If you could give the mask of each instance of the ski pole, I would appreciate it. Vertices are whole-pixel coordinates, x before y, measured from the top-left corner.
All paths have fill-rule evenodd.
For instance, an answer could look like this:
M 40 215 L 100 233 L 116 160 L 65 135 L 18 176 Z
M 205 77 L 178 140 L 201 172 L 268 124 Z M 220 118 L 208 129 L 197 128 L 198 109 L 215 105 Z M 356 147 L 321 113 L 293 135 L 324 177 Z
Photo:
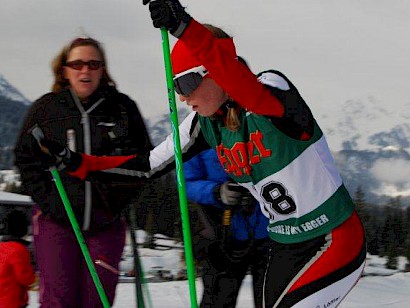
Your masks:
M 132 248 L 133 252 L 134 262 L 134 273 L 136 289 L 137 303 L 137 308 L 146 308 L 145 301 L 146 299 L 148 303 L 148 307 L 152 307 L 151 297 L 150 296 L 148 287 L 145 280 L 144 272 L 138 249 L 138 244 L 135 232 L 136 228 L 136 219 L 135 206 L 132 202 L 128 207 L 127 216 L 128 223 L 130 231 L 131 243 Z
M 109 308 L 110 306 L 109 302 L 100 280 L 97 273 L 93 262 L 90 255 L 76 218 L 73 211 L 69 200 L 64 187 L 61 180 L 58 170 L 54 166 L 49 168 L 63 204 L 76 237 L 84 257 L 89 270 L 98 293 L 104 308 Z M 37 124 L 29 130 L 33 136 L 37 141 L 41 148 L 41 140 L 45 137 L 41 129 Z
M 163 53 L 164 58 L 168 95 L 168 99 L 173 136 L 177 179 L 177 183 L 179 195 L 180 209 L 182 222 L 182 226 L 184 245 L 185 259 L 187 267 L 187 272 L 190 294 L 191 307 L 197 307 L 197 303 L 195 283 L 195 270 L 193 258 L 192 244 L 188 209 L 185 186 L 185 181 L 183 171 L 183 166 L 180 142 L 179 127 L 175 97 L 172 68 L 170 52 L 168 32 L 165 28 L 161 28 Z
M 144 308 L 145 306 L 143 294 L 142 289 L 141 272 L 142 272 L 141 268 L 136 240 L 133 216 L 135 214 L 133 210 L 134 204 L 130 203 L 126 212 L 126 218 L 129 230 L 132 250 L 133 254 L 134 272 L 136 292 L 137 308 Z
M 96 288 L 104 307 L 105 308 L 110 306 L 109 302 L 105 293 L 102 285 L 97 273 L 93 262 L 90 255 L 76 218 L 74 214 L 70 203 L 60 177 L 58 171 L 55 167 L 51 167 L 50 170 L 63 203 L 68 216 L 76 237 L 79 244 L 87 265 L 93 280 Z

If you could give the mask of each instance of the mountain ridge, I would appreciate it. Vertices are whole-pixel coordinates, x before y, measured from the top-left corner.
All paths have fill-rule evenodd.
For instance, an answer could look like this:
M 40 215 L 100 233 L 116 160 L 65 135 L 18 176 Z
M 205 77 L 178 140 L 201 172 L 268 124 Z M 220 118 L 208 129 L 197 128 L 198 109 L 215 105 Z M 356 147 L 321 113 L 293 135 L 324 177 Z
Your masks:
M 29 105 L 31 103 L 25 96 L 21 94 L 21 92 L 8 82 L 3 75 L 0 74 L 0 98 L 7 99 L 17 102 L 21 102 L 25 105 Z

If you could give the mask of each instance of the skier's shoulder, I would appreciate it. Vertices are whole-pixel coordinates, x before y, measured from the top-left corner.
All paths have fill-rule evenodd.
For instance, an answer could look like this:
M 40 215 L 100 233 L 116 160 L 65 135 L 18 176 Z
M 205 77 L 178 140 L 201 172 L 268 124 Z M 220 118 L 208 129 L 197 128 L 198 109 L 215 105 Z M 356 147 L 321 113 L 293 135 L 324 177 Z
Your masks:
M 34 111 L 33 110 L 41 109 L 51 105 L 54 103 L 57 96 L 57 94 L 53 92 L 49 92 L 42 95 L 31 104 L 30 109 L 30 110 Z
M 267 86 L 273 88 L 283 91 L 287 91 L 295 87 L 293 85 L 286 75 L 281 72 L 277 70 L 271 69 L 268 70 L 265 70 L 257 74 L 257 77 L 258 81 Z
M 29 113 L 40 112 L 40 116 L 47 116 L 47 115 L 60 112 L 64 107 L 72 98 L 69 89 L 63 89 L 57 92 L 49 92 L 41 96 L 41 97 L 34 101 L 30 108 Z

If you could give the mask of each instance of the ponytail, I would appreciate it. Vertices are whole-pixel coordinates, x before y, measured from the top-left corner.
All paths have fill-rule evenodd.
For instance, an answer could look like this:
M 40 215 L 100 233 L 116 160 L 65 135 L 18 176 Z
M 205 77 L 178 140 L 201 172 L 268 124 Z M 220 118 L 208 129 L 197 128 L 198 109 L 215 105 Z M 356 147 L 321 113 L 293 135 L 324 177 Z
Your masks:
M 238 115 L 236 106 L 237 107 L 236 103 L 234 103 L 231 101 L 227 103 L 228 110 L 226 115 L 225 124 L 225 125 L 229 131 L 235 132 L 239 129 L 241 125 Z

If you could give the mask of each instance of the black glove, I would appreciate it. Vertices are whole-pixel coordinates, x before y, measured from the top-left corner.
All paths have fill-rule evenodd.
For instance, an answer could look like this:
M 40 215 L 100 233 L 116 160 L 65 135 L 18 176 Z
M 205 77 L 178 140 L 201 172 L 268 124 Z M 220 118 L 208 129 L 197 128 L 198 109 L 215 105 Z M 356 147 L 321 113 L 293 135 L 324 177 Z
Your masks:
M 217 187 L 217 195 L 216 197 L 223 203 L 230 206 L 239 205 L 243 205 L 243 204 L 245 200 L 247 204 L 248 203 L 247 198 L 252 197 L 250 193 L 247 189 L 240 185 L 236 183 L 229 181 L 228 181 Z M 219 196 L 218 198 L 218 194 L 219 192 Z
M 62 145 L 58 142 L 54 140 L 48 140 L 44 139 L 39 142 L 43 151 L 46 150 L 52 156 L 56 157 L 56 165 L 59 170 L 65 169 L 69 172 L 77 170 L 80 165 L 82 161 L 82 157 L 79 153 L 71 151 L 68 147 Z
M 149 3 L 149 9 L 151 13 L 151 18 L 153 22 L 154 27 L 159 28 L 165 27 L 174 37 L 179 38 L 183 33 L 190 21 L 192 19 L 190 15 L 186 13 L 184 9 L 178 0 L 143 0 L 143 4 L 145 5 Z
M 59 170 L 65 169 L 70 172 L 77 170 L 81 164 L 82 158 L 81 154 L 74 152 L 70 150 L 65 146 L 61 145 L 58 141 L 45 139 L 45 136 L 41 128 L 36 124 L 28 130 L 29 134 L 34 137 L 42 152 L 55 158 L 54 165 L 56 165 Z

